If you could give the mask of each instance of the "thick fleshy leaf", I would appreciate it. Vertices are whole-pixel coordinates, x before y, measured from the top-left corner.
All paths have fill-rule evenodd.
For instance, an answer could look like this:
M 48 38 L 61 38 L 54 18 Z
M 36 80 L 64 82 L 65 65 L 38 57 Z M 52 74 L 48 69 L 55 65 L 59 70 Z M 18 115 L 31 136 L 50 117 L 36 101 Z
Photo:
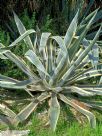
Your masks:
M 78 85 L 78 87 L 87 91 L 87 92 L 94 93 L 96 95 L 102 95 L 102 86 L 100 85 L 87 85 L 89 86 L 85 85 Z
M 55 40 L 59 46 L 61 50 L 61 51 L 63 54 L 64 55 L 68 54 L 67 53 L 67 49 L 65 45 L 64 40 L 59 36 L 54 36 L 50 37 L 50 38 Z
M 29 67 L 25 62 L 24 60 L 18 57 L 10 51 L 7 51 L 5 54 L 8 58 L 16 64 L 21 70 L 31 78 L 38 79 L 38 77 L 31 71 Z
M 90 78 L 93 77 L 101 76 L 102 74 L 102 67 L 101 69 L 97 69 L 96 71 L 96 69 L 90 70 L 86 72 L 77 78 L 76 81 L 77 81 Z
M 61 68 L 64 66 L 65 62 L 65 61 L 68 59 L 64 56 L 59 63 L 55 69 L 53 74 L 50 80 L 49 84 L 52 85 L 53 85 L 53 84 L 57 78 L 59 73 L 60 73 Z
M 91 72 L 92 72 L 93 77 L 94 76 L 94 72 L 98 74 L 95 74 L 98 76 L 102 76 L 100 74 L 102 70 L 102 63 L 99 63 L 97 66 L 97 70 L 92 67 L 90 67 L 81 71 L 82 72 L 74 73 L 73 77 L 71 77 L 67 80 L 65 81 L 69 84 L 70 84 L 74 83 L 77 79 L 78 81 L 78 78 L 83 76 L 84 74 L 85 76 L 84 76 L 87 80 L 87 78 L 90 78 L 89 74 L 90 76 Z M 88 71 L 88 75 L 86 76 L 85 74 L 87 74 Z M 77 68 L 79 68 L 78 66 Z M 83 68 L 82 66 L 81 68 Z M 86 64 L 87 64 L 87 63 L 86 62 Z M 80 66 L 80 65 L 79 64 L 79 66 Z
M 102 96 L 102 91 L 97 89 L 86 89 L 86 92 L 91 93 L 95 94 L 93 95 L 98 95 Z
M 94 3 L 95 0 L 90 0 L 90 1 L 87 7 L 84 12 L 82 19 L 84 20 L 85 16 L 86 17 Z
M 94 19 L 97 13 L 97 9 L 94 13 L 94 14 L 90 20 L 87 24 L 85 28 L 82 33 L 81 33 L 79 38 L 75 40 L 73 44 L 70 46 L 72 46 L 69 51 L 70 55 L 68 56 L 70 56 L 70 60 L 72 60 L 74 55 L 75 55 L 79 48 L 80 44 L 85 37 L 90 27 L 91 26 Z
M 34 96 L 31 94 L 29 89 L 27 89 L 27 85 L 28 85 L 35 82 L 34 80 L 30 79 L 22 81 L 16 81 L 15 83 L 15 79 L 13 82 L 13 80 L 9 78 L 5 78 L 5 81 L 4 79 L 0 81 L 0 87 L 12 89 L 23 89 L 32 97 Z M 8 81 L 8 79 L 9 79 L 9 80 Z
M 21 21 L 15 13 L 13 12 L 14 13 L 14 17 L 17 27 L 21 36 L 23 34 L 26 32 L 26 29 Z M 24 38 L 25 44 L 26 42 L 27 46 L 28 44 L 30 49 L 34 49 L 32 42 L 29 36 L 25 37 L 27 38 Z
M 79 11 L 78 11 L 72 21 L 68 29 L 64 38 L 64 42 L 66 47 L 68 48 L 69 44 L 70 45 L 72 40 L 75 35 L 77 27 L 78 19 L 78 15 Z
M 99 59 L 99 49 L 97 44 L 95 42 L 95 44 L 92 48 L 92 49 L 88 54 L 89 59 L 91 62 L 93 67 L 97 68 L 97 66 Z M 82 43 L 85 48 L 86 49 L 89 45 L 90 43 L 87 41 L 89 40 L 83 39 Z
M 48 76 L 50 75 L 46 72 L 46 71 L 43 65 L 36 54 L 31 50 L 28 50 L 25 55 L 28 60 L 38 68 L 36 69 L 38 69 L 44 73 Z
M 70 97 L 66 97 L 62 94 L 59 94 L 60 99 L 65 103 L 73 107 L 74 108 L 76 108 L 74 109 L 80 112 L 86 116 L 87 117 L 92 128 L 95 128 L 96 126 L 96 119 L 94 115 L 89 111 L 82 107 L 81 105 L 74 102 L 73 103 L 73 99 L 68 98 Z
M 26 79 L 28 80 L 21 81 L 17 83 L 16 82 L 16 86 L 20 86 L 18 87 L 22 86 L 20 87 L 25 86 L 26 86 L 33 83 L 36 83 L 38 81 L 34 82 L 36 81 L 32 79 Z
M 69 66 L 70 64 L 69 55 L 67 49 L 67 47 L 66 47 L 63 39 L 59 36 L 52 36 L 51 38 L 55 40 L 59 46 L 60 48 L 58 55 L 56 59 L 57 65 L 61 66 L 58 68 L 60 71 L 63 65 L 62 66 L 58 64 L 61 64 L 62 62 L 63 61 L 63 63 L 66 59 L 62 60 L 64 59 L 62 58 L 67 58 L 67 63 Z M 56 70 L 53 72 L 56 73 Z
M 18 80 L 5 76 L 4 76 L 0 74 L 0 86 L 5 88 L 10 88 L 11 89 L 12 88 L 12 89 L 21 89 L 21 88 L 24 89 L 30 96 L 34 96 L 30 93 L 29 90 L 26 89 L 26 87 L 28 84 L 31 84 L 32 82 L 34 83 L 35 81 L 33 79 L 29 79 L 24 81 L 18 81 Z M 36 82 L 37 82 L 37 81 Z
M 47 60 L 45 62 L 46 71 L 52 76 L 54 72 L 56 65 L 56 58 L 57 48 L 56 50 L 57 46 L 56 48 L 56 42 L 54 40 L 50 39 L 50 41 L 47 46 L 46 50 Z
M 102 85 L 78 85 L 78 87 L 85 89 L 94 89 L 92 90 L 97 89 L 101 90 L 102 89 Z
M 74 56 L 71 62 L 71 65 L 77 60 L 79 56 L 83 51 L 83 49 L 81 47 L 79 50 Z
M 30 114 L 35 110 L 38 104 L 38 102 L 33 102 L 35 101 L 31 102 L 28 106 L 27 104 L 27 108 L 26 106 L 23 110 L 21 110 L 19 114 L 18 113 L 14 120 L 14 124 L 16 122 L 17 125 L 18 123 L 23 121 L 27 119 Z
M 54 59 L 55 56 L 53 56 L 55 51 L 54 52 L 55 47 L 54 49 L 52 42 L 52 39 L 50 39 L 50 43 L 49 41 L 46 47 L 46 60 L 44 60 L 44 63 L 46 70 L 49 74 L 50 75 L 52 75 L 54 70 L 54 65 L 55 67 L 54 61 L 55 57 Z M 48 76 L 47 79 L 48 80 L 49 80 Z
M 77 27 L 78 19 L 78 15 L 79 11 L 78 11 L 72 21 L 68 29 L 64 38 L 64 46 L 66 46 L 66 48 L 69 48 L 70 43 L 71 45 L 72 40 L 75 35 Z M 57 60 L 57 62 L 58 64 L 60 60 L 62 55 L 61 56 L 62 52 L 61 54 L 62 49 L 59 53 Z M 67 51 L 68 57 L 68 63 L 70 64 L 68 51 L 70 50 Z M 62 45 L 63 45 L 63 44 L 62 43 Z M 65 50 L 66 50 L 66 49 L 65 48 Z M 64 50 L 64 52 L 65 52 L 65 51 Z
M 68 87 L 66 86 L 61 88 L 63 89 L 58 91 L 61 92 L 63 90 L 64 95 L 65 94 L 69 94 L 67 95 L 74 93 L 76 93 L 82 96 L 88 96 L 86 97 L 90 96 L 88 97 L 98 95 L 102 95 L 102 91 L 98 89 L 94 89 L 90 88 L 86 89 L 88 88 L 82 88 L 78 86 L 72 86 Z
M 51 34 L 52 33 L 42 33 L 40 42 L 39 51 L 40 52 L 44 50 L 47 44 L 49 38 Z
M 25 89 L 27 87 L 25 86 L 16 86 L 15 82 L 4 81 L 0 81 L 0 87 L 12 89 Z
M 50 37 L 53 39 L 57 42 L 60 47 L 61 50 L 59 52 L 57 60 L 56 58 L 57 65 L 55 69 L 54 70 L 52 77 L 50 81 L 50 85 L 54 84 L 52 83 L 56 81 L 53 81 L 57 79 L 55 78 L 57 78 L 59 73 L 62 68 L 63 70 L 63 66 L 65 63 L 66 61 L 66 65 L 68 65 L 69 67 L 70 63 L 67 49 L 64 43 L 64 41 L 61 37 L 57 36 L 52 36 L 54 37 Z M 60 57 L 61 55 L 61 59 Z
M 9 117 L 4 115 L 0 115 L 0 124 L 4 124 L 8 126 L 12 126 L 12 118 Z
M 57 123 L 59 117 L 60 111 L 60 107 L 59 103 L 57 99 L 57 96 L 54 94 L 52 94 L 50 107 L 49 112 L 49 117 L 50 125 L 53 131 L 55 131 Z
M 89 92 L 81 88 L 75 87 L 77 86 L 72 86 L 71 89 L 71 91 L 77 93 L 82 96 L 92 96 L 96 94 L 93 92 Z
M 10 81 L 11 82 L 18 83 L 18 80 L 5 76 L 0 74 L 0 80 L 5 81 Z
M 0 59 L 7 60 L 5 59 L 9 59 L 2 54 L 0 54 Z
M 48 42 L 49 44 L 48 40 L 49 42 L 49 38 L 51 34 L 52 33 L 49 33 L 45 32 L 47 33 L 42 33 L 40 42 L 39 51 L 43 59 L 42 60 L 44 67 L 48 67 L 45 65 L 49 65 L 47 64 L 46 64 L 48 60 L 47 54 L 49 53 L 46 51 L 47 46 L 48 48 L 49 46 Z M 48 70 L 47 72 L 49 73 Z
M 50 97 L 51 96 L 47 93 L 42 93 L 38 98 L 34 100 L 28 105 L 27 104 L 27 108 L 26 106 L 20 113 L 18 113 L 14 120 L 14 124 L 16 121 L 17 124 L 22 121 L 26 120 L 30 115 L 36 108 L 39 103 L 40 102 Z
M 96 42 L 99 37 L 100 31 L 101 31 L 101 27 L 100 27 L 94 38 L 87 48 L 86 48 L 84 52 L 83 50 L 83 52 L 76 61 L 76 63 L 75 61 L 76 65 L 80 65 L 79 64 L 89 52 L 92 48 Z
M 33 33 L 35 33 L 35 30 L 31 29 L 32 30 L 28 30 L 25 32 L 20 36 L 11 44 L 10 43 L 9 47 L 13 47 L 21 41 L 30 34 Z
M 71 65 L 71 66 L 66 73 L 65 73 L 60 82 L 59 85 L 63 85 L 64 81 L 69 77 L 71 73 L 75 70 L 76 66 L 78 66 L 80 63 L 87 55 L 94 45 L 99 36 L 100 30 L 101 32 L 101 27 L 100 27 L 96 35 L 90 44 L 81 54 L 76 61 L 75 61 L 73 65 Z
M 84 18 L 80 24 L 81 25 L 86 24 L 94 15 L 96 11 L 97 13 L 98 9 L 97 9 L 95 10 L 88 15 L 88 16 Z M 96 13 L 96 15 L 97 15 L 97 14 Z M 93 19 L 93 21 L 94 21 L 94 20 Z M 92 21 L 92 23 L 93 23 L 93 22 Z
M 100 20 L 101 18 L 102 20 L 102 9 L 100 9 L 97 14 L 93 22 L 93 24 Z
M 17 115 L 10 109 L 5 105 L 4 104 L 0 104 L 0 110 L 7 116 L 13 118 Z
M 0 55 L 2 55 L 7 52 L 10 52 L 8 47 L 6 48 L 5 49 L 5 45 L 3 48 L 0 48 Z
M 26 88 L 31 92 L 37 91 L 42 92 L 48 90 L 44 87 L 45 86 L 40 84 L 38 85 L 34 84 L 36 85 L 33 84 L 29 86 L 31 87 L 29 88 L 30 87 Z
M 79 99 L 83 102 L 85 102 L 85 104 L 89 105 L 87 106 L 93 108 L 94 109 L 102 111 L 102 102 L 96 101 L 92 101 Z

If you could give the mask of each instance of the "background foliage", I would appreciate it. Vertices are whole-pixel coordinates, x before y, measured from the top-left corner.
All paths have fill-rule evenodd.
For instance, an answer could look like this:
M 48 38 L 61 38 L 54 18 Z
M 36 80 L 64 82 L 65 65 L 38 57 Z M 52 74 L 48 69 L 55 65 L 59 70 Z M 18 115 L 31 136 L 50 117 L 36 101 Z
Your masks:
M 36 23 L 41 27 L 42 25 L 44 30 L 44 25 L 48 30 L 49 28 L 49 23 L 53 23 L 52 28 L 50 25 L 50 29 L 57 33 L 61 34 L 65 33 L 66 29 L 70 23 L 73 17 L 74 17 L 77 10 L 80 9 L 80 14 L 82 17 L 84 12 L 86 15 L 88 11 L 86 12 L 84 11 L 88 8 L 90 9 L 89 13 L 100 6 L 100 10 L 102 7 L 102 1 L 100 0 L 96 1 L 98 0 L 1 0 L 0 3 L 0 13 L 2 13 L 2 16 L 0 16 L 0 25 L 5 29 L 8 31 L 12 32 L 13 35 L 12 38 L 17 38 L 15 32 L 13 27 L 12 29 L 12 23 L 11 25 L 12 19 L 12 11 L 14 10 L 17 14 L 18 15 L 25 20 L 29 17 L 30 25 L 30 27 L 33 22 L 34 28 Z M 25 9 L 26 11 L 27 14 L 25 14 Z M 47 22 L 47 23 L 45 26 L 44 24 Z

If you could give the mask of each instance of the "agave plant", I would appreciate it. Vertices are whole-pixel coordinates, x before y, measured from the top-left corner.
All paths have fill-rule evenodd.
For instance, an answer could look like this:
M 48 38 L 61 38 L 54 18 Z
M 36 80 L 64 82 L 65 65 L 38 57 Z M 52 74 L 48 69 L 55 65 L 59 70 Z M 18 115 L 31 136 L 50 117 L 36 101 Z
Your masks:
M 80 28 L 78 32 L 80 35 L 80 29 L 84 29 L 82 28 L 85 27 L 87 24 L 87 19 L 89 19 L 91 14 L 93 13 L 91 12 L 93 7 L 97 7 L 97 1 L 95 0 L 85 1 L 87 0 L 67 0 L 69 1 L 65 0 L 67 1 L 63 1 L 62 9 L 62 13 L 68 23 L 69 24 L 79 8 L 79 15 L 80 13 L 79 20 L 79 25 L 80 23 L 79 28 Z M 100 8 L 93 22 L 92 23 L 92 27 L 90 27 L 89 32 L 88 32 L 86 37 L 89 39 L 93 39 L 96 33 L 97 33 L 97 29 L 100 25 L 102 18 L 102 9 Z M 100 0 L 99 2 L 101 3 L 99 4 L 102 5 L 101 2 L 102 4 L 102 1 Z M 102 34 L 102 30 L 100 34 L 101 36 Z
M 55 131 L 57 123 L 60 113 L 60 102 L 67 104 L 72 107 L 79 112 L 80 112 L 87 117 L 90 123 L 91 127 L 95 128 L 96 124 L 96 120 L 93 113 L 86 109 L 81 105 L 85 105 L 85 106 L 102 110 L 101 101 L 100 103 L 96 102 L 90 102 L 82 98 L 85 96 L 90 97 L 96 95 L 102 95 L 102 86 L 98 82 L 94 82 L 96 76 L 101 77 L 102 73 L 102 65 L 99 61 L 99 50 L 98 46 L 96 42 L 99 36 L 101 30 L 101 26 L 96 34 L 93 40 L 89 41 L 90 40 L 85 39 L 86 34 L 91 26 L 92 23 L 97 13 L 97 10 L 92 13 L 87 21 L 87 24 L 79 36 L 76 35 L 78 28 L 77 24 L 78 20 L 78 11 L 73 19 L 65 35 L 66 36 L 52 36 L 51 33 L 43 32 L 45 33 L 40 34 L 34 30 L 26 30 L 24 26 L 15 13 L 14 14 L 15 21 L 18 29 L 21 36 L 18 37 L 13 43 L 6 47 L 2 44 L 0 44 L 0 55 L 5 58 L 9 59 L 15 63 L 28 77 L 26 80 L 22 81 L 17 80 L 0 74 L 0 86 L 4 88 L 19 89 L 23 89 L 29 93 L 30 97 L 30 103 L 23 109 L 17 114 L 16 114 L 4 104 L 0 103 L 0 109 L 3 114 L 11 118 L 10 123 L 13 124 L 13 123 L 17 124 L 27 119 L 40 103 L 46 100 L 50 99 L 49 116 L 49 122 L 51 127 L 53 131 Z M 11 49 L 18 45 L 18 44 L 22 39 L 27 45 L 29 49 L 25 54 L 25 59 L 22 59 L 11 51 Z M 29 34 L 35 33 L 35 39 L 33 44 L 29 35 Z M 34 91 L 38 93 L 40 95 L 35 98 L 34 99 Z M 30 68 L 31 64 L 36 69 L 36 73 Z M 30 66 L 25 62 L 28 61 L 31 63 Z M 81 97 L 75 97 L 75 93 Z M 91 78 L 93 80 L 88 80 Z

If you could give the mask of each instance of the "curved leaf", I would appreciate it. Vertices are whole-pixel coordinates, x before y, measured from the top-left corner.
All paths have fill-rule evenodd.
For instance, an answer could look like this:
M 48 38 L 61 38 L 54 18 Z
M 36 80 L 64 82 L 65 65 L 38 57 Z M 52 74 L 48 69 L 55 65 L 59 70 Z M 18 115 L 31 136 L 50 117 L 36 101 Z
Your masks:
M 74 108 L 78 111 L 85 115 L 87 117 L 92 128 L 95 128 L 96 126 L 96 119 L 94 115 L 89 111 L 84 108 L 80 105 L 74 102 L 69 98 L 64 96 L 63 94 L 59 94 L 60 99 L 65 103 L 73 107 Z
M 40 42 L 39 51 L 40 52 L 45 49 L 45 48 L 47 44 L 48 39 L 51 34 L 52 33 L 49 33 L 45 32 L 47 33 L 42 33 Z
M 43 65 L 36 54 L 31 50 L 28 50 L 25 55 L 28 60 L 38 68 L 36 69 L 38 69 L 44 73 L 48 76 L 50 75 L 46 72 L 46 71 Z
M 20 36 L 11 44 L 10 43 L 9 47 L 13 47 L 22 40 L 30 34 L 33 33 L 35 33 L 35 30 L 31 29 L 32 30 L 28 30 L 26 31 Z
M 5 105 L 4 104 L 0 104 L 0 109 L 3 113 L 9 117 L 14 118 L 16 115 L 14 112 Z
M 38 98 L 34 100 L 21 111 L 19 112 L 21 113 L 18 113 L 14 120 L 14 123 L 18 124 L 20 122 L 26 120 L 35 109 L 39 103 L 40 102 L 50 97 L 51 96 L 47 93 L 42 93 Z
M 22 34 L 26 32 L 26 28 L 24 26 L 21 21 L 15 13 L 16 12 L 12 12 L 14 13 L 14 18 L 18 29 L 20 34 L 22 35 Z M 29 36 L 27 36 L 24 40 L 27 45 L 29 45 L 30 49 L 32 49 L 33 51 L 34 48 L 31 40 Z

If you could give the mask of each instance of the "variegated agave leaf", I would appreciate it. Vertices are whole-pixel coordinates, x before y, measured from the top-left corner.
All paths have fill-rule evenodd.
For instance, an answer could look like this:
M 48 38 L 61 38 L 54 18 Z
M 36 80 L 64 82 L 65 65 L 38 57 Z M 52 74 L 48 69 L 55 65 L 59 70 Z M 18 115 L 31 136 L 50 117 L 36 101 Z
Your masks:
M 74 108 L 78 111 L 85 115 L 88 119 L 91 126 L 95 128 L 96 124 L 96 120 L 94 115 L 88 110 L 84 107 L 80 101 L 83 101 L 84 105 L 86 105 L 91 108 L 102 109 L 101 102 L 96 104 L 91 102 L 84 101 L 81 97 L 88 97 L 95 95 L 102 95 L 102 90 L 101 81 L 100 79 L 100 84 L 93 81 L 98 77 L 102 77 L 102 63 L 99 63 L 99 50 L 98 45 L 96 42 L 98 38 L 101 31 L 101 26 L 96 34 L 94 38 L 90 41 L 85 38 L 88 31 L 92 24 L 95 17 L 98 11 L 96 10 L 86 18 L 83 21 L 88 23 L 83 27 L 81 34 L 77 36 L 77 33 L 80 28 L 78 25 L 78 11 L 73 19 L 64 37 L 60 36 L 53 36 L 49 33 L 46 32 L 41 34 L 39 32 L 35 32 L 35 30 L 28 30 L 27 32 L 24 26 L 15 13 L 14 14 L 15 21 L 20 34 L 20 37 L 7 47 L 0 43 L 0 54 L 1 58 L 5 57 L 13 62 L 27 75 L 27 79 L 23 81 L 18 81 L 18 80 L 7 77 L 0 74 L 0 86 L 6 88 L 19 89 L 23 89 L 29 93 L 31 97 L 30 102 L 27 106 L 15 115 L 11 110 L 7 108 L 6 113 L 7 116 L 11 111 L 11 115 L 13 119 L 13 123 L 17 124 L 27 119 L 30 115 L 37 107 L 40 103 L 50 98 L 49 118 L 49 122 L 51 127 L 53 131 L 55 131 L 57 124 L 60 112 L 60 100 Z M 9 50 L 18 45 L 16 44 L 22 40 L 26 41 L 25 42 L 29 48 L 25 54 L 24 59 L 22 59 Z M 34 44 L 32 42 L 29 35 L 34 32 L 36 36 Z M 37 97 L 31 93 L 36 91 L 39 92 Z M 35 74 L 31 68 L 35 68 L 36 72 Z M 30 66 L 25 62 L 29 60 Z M 75 93 L 80 96 L 80 97 L 76 98 Z M 77 100 L 77 103 L 74 102 Z M 89 81 L 90 78 L 90 83 Z
M 16 115 L 8 106 L 2 103 L 0 105 L 0 110 L 2 114 L 1 116 L 0 114 L 0 122 L 1 122 L 7 125 L 12 125 L 13 123 L 13 119 Z M 4 114 L 4 115 L 3 116 L 3 114 Z
M 49 113 L 49 117 L 50 125 L 53 131 L 55 131 L 57 123 L 59 117 L 60 111 L 60 106 L 58 100 L 57 101 L 57 96 L 54 94 L 52 94 L 51 99 Z

